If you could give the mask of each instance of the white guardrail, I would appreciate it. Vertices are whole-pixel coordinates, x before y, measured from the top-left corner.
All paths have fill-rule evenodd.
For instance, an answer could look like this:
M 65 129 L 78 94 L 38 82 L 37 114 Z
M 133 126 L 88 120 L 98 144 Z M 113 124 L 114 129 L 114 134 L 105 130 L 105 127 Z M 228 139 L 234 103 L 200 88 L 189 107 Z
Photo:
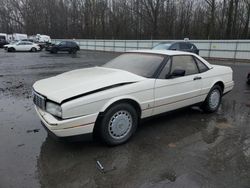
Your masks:
M 193 43 L 197 46 L 200 51 L 200 56 L 208 58 L 234 59 L 241 60 L 250 60 L 250 40 L 188 40 Z M 74 39 L 78 43 L 81 49 L 86 50 L 108 51 L 113 52 L 122 52 L 139 49 L 150 49 L 157 44 L 161 42 L 171 42 L 184 41 L 182 40 L 112 40 L 78 39 Z M 52 42 L 59 42 L 66 39 L 53 39 Z

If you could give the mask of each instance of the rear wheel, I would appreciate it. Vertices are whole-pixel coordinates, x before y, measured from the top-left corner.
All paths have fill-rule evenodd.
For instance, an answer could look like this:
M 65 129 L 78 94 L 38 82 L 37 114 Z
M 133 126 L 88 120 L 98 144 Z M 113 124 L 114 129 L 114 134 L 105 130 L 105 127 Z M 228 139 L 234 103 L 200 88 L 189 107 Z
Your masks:
M 106 111 L 100 123 L 99 132 L 102 139 L 106 144 L 111 145 L 117 145 L 122 144 L 129 140 L 135 132 L 137 127 L 138 121 L 138 116 L 136 110 L 129 104 L 125 103 L 121 103 L 114 106 L 113 106 Z
M 51 53 L 57 53 L 59 51 L 55 48 L 54 47 L 51 51 Z
M 206 99 L 202 105 L 202 108 L 205 112 L 210 113 L 217 111 L 217 110 L 219 107 L 221 103 L 222 94 L 222 90 L 220 86 L 218 85 L 214 85 L 216 86 L 213 86 L 208 95 Z

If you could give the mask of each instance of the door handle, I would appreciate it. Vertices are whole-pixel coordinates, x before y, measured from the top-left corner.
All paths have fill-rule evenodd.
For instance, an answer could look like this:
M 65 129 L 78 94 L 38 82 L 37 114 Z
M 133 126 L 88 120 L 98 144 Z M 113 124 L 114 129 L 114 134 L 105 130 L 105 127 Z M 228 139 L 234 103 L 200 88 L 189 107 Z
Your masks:
M 195 77 L 194 76 L 193 80 L 201 80 L 203 78 L 201 77 L 197 77 L 199 76 Z

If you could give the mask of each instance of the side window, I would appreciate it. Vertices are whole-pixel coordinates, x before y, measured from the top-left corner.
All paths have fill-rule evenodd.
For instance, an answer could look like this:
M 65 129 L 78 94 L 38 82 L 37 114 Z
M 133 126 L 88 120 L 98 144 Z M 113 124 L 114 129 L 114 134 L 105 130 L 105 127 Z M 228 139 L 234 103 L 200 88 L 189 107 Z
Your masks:
M 171 60 L 168 60 L 168 61 L 162 70 L 159 76 L 159 79 L 165 79 L 166 78 L 166 74 L 167 76 L 170 72 L 171 62 Z
M 65 43 L 64 41 L 60 43 L 61 46 L 65 46 L 66 45 L 66 41 Z
M 197 47 L 195 45 L 191 44 L 191 49 L 194 50 L 192 49 L 197 50 Z
M 71 43 L 70 42 L 66 42 L 66 44 L 64 44 L 68 47 L 71 47 Z
M 170 48 L 170 50 L 179 50 L 179 43 L 174 43 Z
M 182 43 L 184 42 L 180 43 L 180 47 L 181 51 L 183 49 L 189 49 L 188 44 L 186 43 Z
M 185 76 L 199 73 L 198 68 L 192 56 L 185 55 L 187 56 L 173 56 L 172 64 L 171 73 L 173 73 L 173 71 L 178 69 L 185 70 Z
M 195 58 L 195 59 L 197 63 L 198 69 L 199 67 L 200 72 L 205 72 L 210 69 L 202 62 L 197 58 Z
M 71 47 L 75 47 L 76 45 L 76 43 L 75 42 L 71 42 L 70 46 L 71 44 Z

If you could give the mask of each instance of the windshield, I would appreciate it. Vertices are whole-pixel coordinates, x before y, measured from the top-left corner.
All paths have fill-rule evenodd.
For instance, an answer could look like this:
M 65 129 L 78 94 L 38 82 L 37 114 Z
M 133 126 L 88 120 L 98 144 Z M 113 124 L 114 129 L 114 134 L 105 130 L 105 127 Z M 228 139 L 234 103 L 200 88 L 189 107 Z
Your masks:
M 104 67 L 118 69 L 124 70 L 144 77 L 151 78 L 164 59 L 164 56 L 160 55 L 151 54 L 137 53 L 126 53 L 122 55 L 121 55 L 102 66 Z
M 165 50 L 170 49 L 168 48 L 172 45 L 169 43 L 161 43 L 153 47 L 154 50 Z

